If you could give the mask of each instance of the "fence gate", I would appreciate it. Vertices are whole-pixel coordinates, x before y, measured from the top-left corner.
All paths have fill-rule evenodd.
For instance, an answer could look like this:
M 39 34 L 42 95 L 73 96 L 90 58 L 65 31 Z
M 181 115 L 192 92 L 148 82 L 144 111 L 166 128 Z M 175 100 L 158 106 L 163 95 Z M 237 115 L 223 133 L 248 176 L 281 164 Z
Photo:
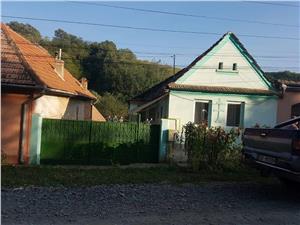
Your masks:
M 41 147 L 40 160 L 41 164 L 70 164 L 93 165 L 130 164 L 128 163 L 158 163 L 159 149 L 160 125 L 151 125 L 139 123 L 125 123 L 103 122 L 81 121 L 50 119 L 43 119 L 42 128 Z

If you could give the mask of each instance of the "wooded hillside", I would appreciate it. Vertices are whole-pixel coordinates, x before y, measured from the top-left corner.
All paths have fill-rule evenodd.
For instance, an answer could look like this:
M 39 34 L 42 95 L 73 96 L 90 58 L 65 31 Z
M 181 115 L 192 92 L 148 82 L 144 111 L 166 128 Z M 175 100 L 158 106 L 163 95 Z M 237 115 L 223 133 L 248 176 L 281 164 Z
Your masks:
M 106 118 L 109 115 L 126 116 L 127 112 L 127 101 L 134 96 L 140 93 L 173 74 L 173 68 L 167 65 L 163 65 L 158 62 L 147 61 L 138 59 L 136 55 L 129 49 L 118 49 L 115 43 L 111 41 L 95 42 L 91 42 L 85 41 L 81 38 L 68 33 L 61 29 L 57 29 L 54 33 L 54 37 L 51 39 L 43 37 L 37 29 L 30 25 L 16 22 L 7 23 L 12 29 L 21 34 L 34 43 L 38 43 L 46 49 L 54 56 L 60 47 L 63 51 L 63 58 L 66 67 L 76 78 L 85 77 L 89 80 L 89 88 L 99 97 L 96 106 Z M 296 80 L 300 81 L 300 74 L 287 71 L 282 72 L 277 72 L 265 73 L 269 80 L 279 79 Z

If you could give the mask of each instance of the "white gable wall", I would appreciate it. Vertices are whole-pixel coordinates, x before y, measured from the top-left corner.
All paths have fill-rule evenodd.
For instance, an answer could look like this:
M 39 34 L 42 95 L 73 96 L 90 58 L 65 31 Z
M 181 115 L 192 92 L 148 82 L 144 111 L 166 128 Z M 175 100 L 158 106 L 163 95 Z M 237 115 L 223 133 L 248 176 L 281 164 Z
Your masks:
M 229 38 L 229 36 L 227 36 L 211 51 L 204 57 L 191 69 L 182 77 L 175 83 L 183 84 L 205 86 L 224 86 L 229 87 L 248 88 L 261 89 L 268 90 L 269 88 L 262 79 L 252 67 Z M 238 71 L 233 73 L 232 69 L 233 63 L 237 63 L 237 67 Z M 223 62 L 223 70 L 217 70 L 218 68 L 219 62 Z

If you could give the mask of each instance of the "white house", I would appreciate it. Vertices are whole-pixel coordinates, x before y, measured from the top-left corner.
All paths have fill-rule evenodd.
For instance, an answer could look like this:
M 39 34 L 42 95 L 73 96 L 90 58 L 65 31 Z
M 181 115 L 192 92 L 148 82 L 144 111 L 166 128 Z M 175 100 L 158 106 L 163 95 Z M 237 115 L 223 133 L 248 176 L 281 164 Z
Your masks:
M 196 123 L 203 122 L 207 122 L 209 126 L 221 126 L 226 128 L 233 127 L 250 127 L 256 124 L 271 126 L 276 123 L 278 94 L 265 77 L 263 71 L 234 34 L 229 31 L 219 40 L 205 52 L 194 60 L 191 64 L 177 73 L 141 94 L 131 99 L 129 109 L 130 113 L 140 113 L 143 121 L 147 118 L 152 118 L 154 123 L 159 123 L 160 119 L 164 118 L 176 120 L 179 124 L 184 125 L 190 121 Z

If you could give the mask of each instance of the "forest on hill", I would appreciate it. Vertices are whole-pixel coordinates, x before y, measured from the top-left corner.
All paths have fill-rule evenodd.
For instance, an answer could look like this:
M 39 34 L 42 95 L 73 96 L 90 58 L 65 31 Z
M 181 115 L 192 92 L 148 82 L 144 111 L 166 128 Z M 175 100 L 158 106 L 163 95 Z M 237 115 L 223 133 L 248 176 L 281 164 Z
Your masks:
M 29 24 L 25 24 L 16 22 L 7 23 L 11 28 L 25 37 L 32 42 L 39 44 L 49 51 L 53 57 L 60 47 L 63 51 L 63 59 L 65 62 L 65 67 L 77 78 L 86 77 L 89 81 L 89 89 L 96 95 L 98 99 L 95 105 L 105 117 L 110 116 L 126 116 L 128 109 L 128 100 L 138 94 L 170 76 L 173 75 L 173 68 L 168 65 L 162 65 L 159 61 L 156 62 L 138 59 L 136 55 L 129 49 L 118 49 L 115 43 L 111 41 L 95 42 L 91 42 L 85 41 L 81 38 L 68 33 L 61 29 L 55 30 L 53 39 L 42 36 L 40 32 L 34 27 Z M 300 81 L 300 74 L 287 71 L 265 73 L 269 80 L 279 79 L 294 80 Z M 176 72 L 180 69 L 176 67 Z

